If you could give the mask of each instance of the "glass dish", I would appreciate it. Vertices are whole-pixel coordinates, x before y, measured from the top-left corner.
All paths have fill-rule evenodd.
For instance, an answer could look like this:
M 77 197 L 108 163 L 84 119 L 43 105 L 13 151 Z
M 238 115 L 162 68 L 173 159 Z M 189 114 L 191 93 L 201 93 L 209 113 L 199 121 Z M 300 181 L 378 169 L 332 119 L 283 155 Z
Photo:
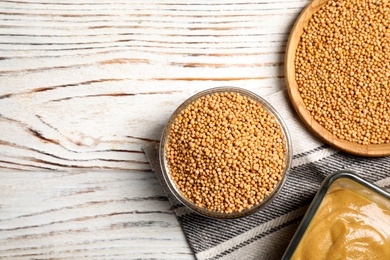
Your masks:
M 344 189 L 352 192 L 360 196 L 369 201 L 379 205 L 385 209 L 390 210 L 390 194 L 377 186 L 367 181 L 350 171 L 346 171 L 342 170 L 334 173 L 328 176 L 323 182 L 307 211 L 284 254 L 282 259 L 291 259 L 298 247 L 300 242 L 305 238 L 305 233 L 310 227 L 311 221 L 316 218 L 316 215 L 319 211 L 326 196 L 331 191 L 340 190 Z
M 176 109 L 170 118 L 164 130 L 161 138 L 159 154 L 161 167 L 164 179 L 172 194 L 186 207 L 199 214 L 207 217 L 219 219 L 227 219 L 243 217 L 256 212 L 272 201 L 274 197 L 278 194 L 285 182 L 287 173 L 290 167 L 292 156 L 292 148 L 291 139 L 287 128 L 283 120 L 276 110 L 266 101 L 259 96 L 247 90 L 234 87 L 219 87 L 200 92 L 189 98 Z M 286 164 L 282 178 L 269 196 L 265 198 L 262 202 L 255 205 L 248 209 L 239 212 L 225 213 L 213 212 L 201 207 L 200 207 L 186 199 L 177 188 L 169 173 L 169 170 L 167 166 L 166 155 L 166 145 L 168 141 L 168 137 L 173 123 L 182 110 L 198 99 L 204 96 L 223 92 L 234 92 L 250 98 L 259 103 L 274 117 L 281 127 L 286 143 Z

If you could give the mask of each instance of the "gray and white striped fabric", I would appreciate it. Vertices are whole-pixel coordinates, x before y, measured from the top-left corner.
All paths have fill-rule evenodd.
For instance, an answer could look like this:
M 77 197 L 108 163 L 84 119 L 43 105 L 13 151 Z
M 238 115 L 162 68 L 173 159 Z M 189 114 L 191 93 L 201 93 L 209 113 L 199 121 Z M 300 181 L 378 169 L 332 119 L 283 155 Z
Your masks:
M 390 189 L 390 157 L 376 158 L 363 158 L 346 154 L 324 144 L 310 133 L 300 121 L 291 105 L 286 91 L 281 91 L 266 98 L 277 110 L 285 121 L 290 132 L 293 144 L 293 155 L 292 167 L 288 174 L 284 187 L 275 200 L 264 209 L 250 216 L 241 219 L 229 220 L 215 220 L 203 217 L 188 210 L 170 194 L 168 189 L 164 184 L 159 163 L 157 143 L 149 143 L 145 145 L 144 150 L 153 170 L 162 184 L 196 258 L 200 260 L 207 259 L 280 259 L 321 183 L 327 175 L 335 171 L 343 169 L 351 170 L 367 180 L 386 189 Z

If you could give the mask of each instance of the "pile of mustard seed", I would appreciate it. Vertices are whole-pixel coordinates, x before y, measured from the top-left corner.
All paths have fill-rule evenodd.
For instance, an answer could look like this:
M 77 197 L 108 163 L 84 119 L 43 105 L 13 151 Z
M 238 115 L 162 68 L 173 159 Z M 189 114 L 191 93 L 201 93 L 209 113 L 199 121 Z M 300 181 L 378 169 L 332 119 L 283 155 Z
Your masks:
M 318 123 L 340 139 L 362 144 L 379 144 L 390 143 L 390 0 L 331 0 L 312 16 L 302 35 L 297 49 L 295 62 L 296 80 L 300 94 L 307 109 Z
M 192 103 L 180 113 L 172 125 L 166 146 L 166 156 L 169 173 L 183 196 L 198 206 L 214 212 L 228 213 L 239 212 L 261 202 L 271 193 L 282 178 L 286 162 L 286 141 L 280 126 L 274 117 L 259 103 L 246 96 L 233 92 L 222 92 L 201 97 Z

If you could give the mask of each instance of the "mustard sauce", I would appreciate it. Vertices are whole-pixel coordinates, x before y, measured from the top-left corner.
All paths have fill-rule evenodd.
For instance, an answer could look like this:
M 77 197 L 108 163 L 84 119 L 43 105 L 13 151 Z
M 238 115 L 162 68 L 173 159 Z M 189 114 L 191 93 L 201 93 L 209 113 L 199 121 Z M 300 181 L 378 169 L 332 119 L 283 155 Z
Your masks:
M 348 189 L 335 189 L 329 191 L 325 196 L 318 210 L 307 229 L 293 255 L 292 259 L 380 259 L 390 259 L 390 210 Z

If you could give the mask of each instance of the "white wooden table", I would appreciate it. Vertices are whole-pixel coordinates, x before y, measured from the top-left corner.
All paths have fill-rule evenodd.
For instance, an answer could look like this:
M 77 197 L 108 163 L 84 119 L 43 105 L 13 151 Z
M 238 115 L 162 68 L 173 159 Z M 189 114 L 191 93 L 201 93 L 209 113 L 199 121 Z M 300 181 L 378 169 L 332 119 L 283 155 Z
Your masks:
M 220 86 L 234 86 L 246 88 L 264 96 L 285 88 L 283 68 L 284 52 L 289 33 L 295 20 L 309 0 L 224 0 L 220 1 L 136 0 L 97 1 L 91 0 L 10 0 L 0 2 L 0 258 L 55 258 L 132 259 L 194 259 L 180 227 L 141 149 L 143 144 L 159 139 L 164 125 L 175 108 L 190 95 L 208 88 Z

